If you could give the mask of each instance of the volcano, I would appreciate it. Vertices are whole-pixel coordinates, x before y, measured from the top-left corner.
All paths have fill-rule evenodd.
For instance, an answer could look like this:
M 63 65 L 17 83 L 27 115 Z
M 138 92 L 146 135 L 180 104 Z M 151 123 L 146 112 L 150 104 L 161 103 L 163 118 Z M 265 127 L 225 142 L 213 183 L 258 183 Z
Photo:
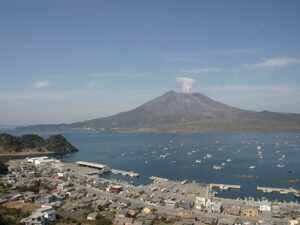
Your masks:
M 109 132 L 132 133 L 184 133 L 207 132 L 271 132 L 300 131 L 300 114 L 271 112 L 267 111 L 259 112 L 241 109 L 234 107 L 215 101 L 204 95 L 199 93 L 177 93 L 173 91 L 169 91 L 164 94 L 132 110 L 107 117 L 69 124 L 39 125 L 20 127 L 16 129 L 29 130 L 101 130 Z

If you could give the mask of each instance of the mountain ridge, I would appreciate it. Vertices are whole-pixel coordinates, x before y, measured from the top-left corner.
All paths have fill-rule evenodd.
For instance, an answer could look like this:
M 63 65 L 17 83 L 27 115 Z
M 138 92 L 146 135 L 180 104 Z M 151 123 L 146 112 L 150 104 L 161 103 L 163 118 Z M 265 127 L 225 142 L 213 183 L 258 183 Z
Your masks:
M 152 132 L 156 133 L 175 132 L 181 133 L 200 132 L 256 132 L 299 131 L 300 123 L 300 114 L 271 112 L 267 111 L 258 112 L 249 110 L 245 110 L 230 106 L 214 100 L 200 93 L 177 93 L 173 91 L 169 91 L 164 94 L 145 103 L 140 106 L 126 112 L 122 112 L 111 116 L 69 124 L 62 124 L 38 125 L 19 127 L 16 129 L 43 130 L 101 130 L 109 132 L 132 133 L 147 133 Z

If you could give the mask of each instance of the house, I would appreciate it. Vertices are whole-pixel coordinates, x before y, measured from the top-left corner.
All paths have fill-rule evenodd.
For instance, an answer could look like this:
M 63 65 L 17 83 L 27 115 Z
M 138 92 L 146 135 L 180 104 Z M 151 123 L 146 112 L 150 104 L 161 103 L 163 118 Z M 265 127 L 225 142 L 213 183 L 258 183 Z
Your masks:
M 204 208 L 206 205 L 206 198 L 204 197 L 196 197 L 196 199 L 194 205 L 196 209 L 200 209 L 200 210 Z
M 179 203 L 177 201 L 173 200 L 165 200 L 164 203 L 165 201 L 165 205 L 170 206 L 177 207 Z
M 214 204 L 213 204 L 211 208 L 213 213 L 217 213 L 220 214 L 222 212 L 223 208 L 223 203 L 222 202 L 218 202 Z
M 258 217 L 258 210 L 254 208 L 247 208 L 243 210 L 243 216 L 249 218 L 253 218 L 257 219 Z
M 114 185 L 116 186 L 111 186 L 109 190 L 110 190 L 110 192 L 118 194 L 119 193 L 122 191 L 123 191 L 123 187 L 118 185 Z
M 132 205 L 128 207 L 128 214 L 133 216 L 140 212 L 143 207 L 139 205 Z
M 267 212 L 271 211 L 271 203 L 270 202 L 262 201 L 258 203 L 258 207 L 261 212 L 265 211 L 269 211 Z
M 142 189 L 137 189 L 133 191 L 133 195 L 136 197 L 140 197 L 141 196 L 146 192 Z
M 299 225 L 300 223 L 299 219 L 297 220 L 290 220 L 288 221 L 288 225 Z
M 209 225 L 213 224 L 217 224 L 218 220 L 217 218 L 211 217 L 203 217 L 202 219 L 201 217 L 201 222 L 203 222 L 205 224 L 209 224 Z
M 240 214 L 241 209 L 240 208 L 239 206 L 235 206 L 231 207 L 230 208 L 228 207 L 224 209 L 224 213 L 227 215 L 239 216 Z
M 132 218 L 119 218 L 117 222 L 117 224 L 124 225 L 133 225 L 133 223 L 134 219 Z
M 46 214 L 44 213 L 36 213 L 26 218 L 21 220 L 21 222 L 26 224 L 27 225 L 45 225 L 49 224 L 47 217 L 46 219 Z
M 187 210 L 191 210 L 193 208 L 193 204 L 192 203 L 184 202 L 180 202 L 179 205 L 180 208 Z
M 56 196 L 55 196 L 51 194 L 50 194 L 48 195 L 47 195 L 41 198 L 41 203 L 44 203 L 48 204 L 56 201 L 57 200 Z
M 92 212 L 94 213 L 90 213 L 87 217 L 88 220 L 92 220 L 92 221 L 96 220 L 96 217 L 100 214 L 97 212 Z
M 218 225 L 233 225 L 235 222 L 235 218 L 231 217 L 227 217 L 219 219 Z
M 149 206 L 143 208 L 142 212 L 148 214 L 153 214 L 156 210 L 157 209 L 153 206 L 149 205 Z
M 139 221 L 135 220 L 133 223 L 133 225 L 143 225 L 145 223 L 143 221 Z

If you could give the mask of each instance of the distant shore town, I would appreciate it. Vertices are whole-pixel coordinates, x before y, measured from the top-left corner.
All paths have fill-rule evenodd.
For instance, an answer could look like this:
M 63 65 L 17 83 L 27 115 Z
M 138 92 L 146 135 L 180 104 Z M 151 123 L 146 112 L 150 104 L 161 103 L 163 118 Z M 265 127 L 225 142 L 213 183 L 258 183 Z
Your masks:
M 282 202 L 251 198 L 239 199 L 227 199 L 217 197 L 215 189 L 226 190 L 233 188 L 240 188 L 240 185 L 218 184 L 208 184 L 185 181 L 172 181 L 164 178 L 152 177 L 153 183 L 146 186 L 136 186 L 132 183 L 120 180 L 102 178 L 101 174 L 110 172 L 127 176 L 139 176 L 138 173 L 112 169 L 107 165 L 79 161 L 75 163 L 65 162 L 44 156 L 40 157 L 12 160 L 8 162 L 9 173 L 0 178 L 0 209 L 6 212 L 6 216 L 13 217 L 17 222 L 21 222 L 27 225 L 32 224 L 38 225 L 55 224 L 101 224 L 140 225 L 157 224 L 198 225 L 210 224 L 231 225 L 268 225 L 272 224 L 283 225 L 293 225 L 300 224 L 300 206 L 297 202 Z M 278 192 L 282 194 L 293 194 L 299 198 L 300 190 L 259 187 L 256 189 L 265 193 Z

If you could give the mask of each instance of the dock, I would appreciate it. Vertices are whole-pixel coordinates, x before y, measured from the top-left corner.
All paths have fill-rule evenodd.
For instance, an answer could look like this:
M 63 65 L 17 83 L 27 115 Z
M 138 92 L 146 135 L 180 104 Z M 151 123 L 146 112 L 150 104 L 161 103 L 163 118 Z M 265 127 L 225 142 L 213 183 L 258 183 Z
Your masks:
M 212 188 L 227 189 L 241 189 L 241 185 L 237 185 L 223 184 L 216 184 L 212 183 L 208 185 Z
M 265 187 L 261 187 L 257 186 L 257 191 L 261 191 L 269 193 L 274 192 L 278 192 L 282 194 L 291 194 L 298 193 L 298 190 L 297 190 L 293 188 L 286 189 L 284 188 L 275 188 Z
M 122 174 L 120 175 L 135 177 L 139 177 L 139 174 L 131 171 L 129 172 L 120 170 L 112 169 L 111 168 L 111 172 L 115 174 Z
M 169 179 L 163 178 L 152 176 L 148 179 L 152 180 L 163 181 L 164 182 L 169 181 Z

